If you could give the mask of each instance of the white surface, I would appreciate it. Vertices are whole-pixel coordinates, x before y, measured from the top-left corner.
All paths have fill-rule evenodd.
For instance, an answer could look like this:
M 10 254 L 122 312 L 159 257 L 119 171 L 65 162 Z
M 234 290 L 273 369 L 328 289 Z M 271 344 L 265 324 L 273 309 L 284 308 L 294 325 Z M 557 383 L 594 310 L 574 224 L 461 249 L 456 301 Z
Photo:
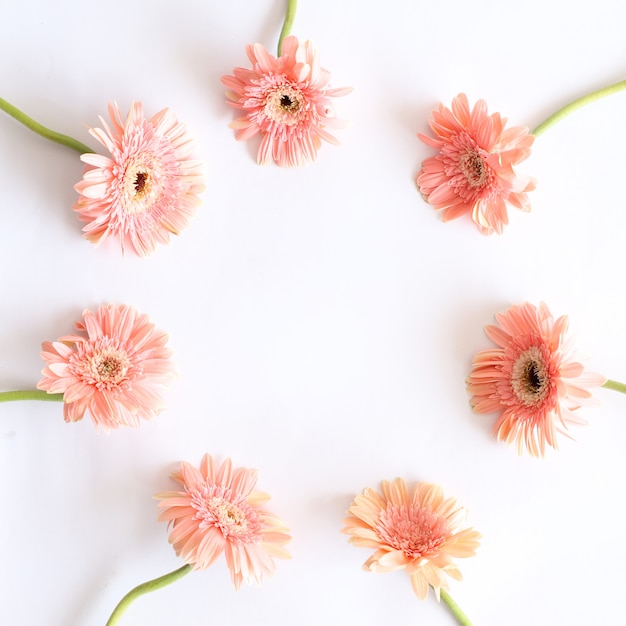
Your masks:
M 296 171 L 255 165 L 255 145 L 235 142 L 219 76 L 247 63 L 244 46 L 257 40 L 274 50 L 283 15 L 283 2 L 137 1 L 0 2 L 0 95 L 48 126 L 97 147 L 86 131 L 114 98 L 125 111 L 134 98 L 151 114 L 169 105 L 195 134 L 207 166 L 208 187 L 197 215 L 185 233 L 147 259 L 122 258 L 115 243 L 97 249 L 83 239 L 71 207 L 83 168 L 74 152 L 41 139 L 3 114 L 0 118 L 0 184 L 2 305 L 0 311 L 0 388 L 33 388 L 41 373 L 40 343 L 67 333 L 83 310 L 107 302 L 132 304 L 169 333 L 181 375 L 162 415 L 139 428 L 98 435 L 89 420 L 65 425 L 59 404 L 15 403 L 0 406 L 0 560 L 2 623 L 13 626 L 103 626 L 116 603 L 132 586 L 181 566 L 157 517 L 153 493 L 171 488 L 169 473 L 182 460 L 197 463 L 206 451 L 260 471 L 259 488 L 272 494 L 271 507 L 293 530 L 292 561 L 278 563 L 277 575 L 262 586 L 233 591 L 223 560 L 135 603 L 122 620 L 123 626 L 241 624 L 264 626 L 336 624 L 453 625 L 453 618 L 432 599 L 417 601 L 404 574 L 368 575 L 359 568 L 370 552 L 352 547 L 338 529 L 354 494 L 395 476 L 438 483 L 469 508 L 471 524 L 485 536 L 477 557 L 459 561 L 465 581 L 451 584 L 451 593 L 477 626 L 618 624 L 626 545 L 621 541 L 626 397 L 600 389 L 601 406 L 584 412 L 590 422 L 543 461 L 522 457 L 489 436 L 493 418 L 471 414 L 464 382 L 475 352 L 490 346 L 481 328 L 512 303 L 546 301 L 556 315 L 567 314 L 593 369 L 626 381 L 626 298 L 624 294 L 626 203 L 623 192 L 626 92 L 583 109 L 538 139 L 531 158 L 518 169 L 538 179 L 531 215 L 514 212 L 503 237 L 484 238 L 467 219 L 445 224 L 417 193 L 413 178 L 430 149 L 418 141 L 433 107 L 465 90 L 472 102 L 481 97 L 515 124 L 534 126 L 573 97 L 625 77 L 624 3 L 602 0 L 563 12 L 564 3 L 527 2 L 301 1 L 293 34 L 316 41 L 335 86 L 354 85 L 354 94 L 337 100 L 338 116 L 353 120 L 351 128 L 338 132 L 342 147 L 323 146 L 317 163 Z

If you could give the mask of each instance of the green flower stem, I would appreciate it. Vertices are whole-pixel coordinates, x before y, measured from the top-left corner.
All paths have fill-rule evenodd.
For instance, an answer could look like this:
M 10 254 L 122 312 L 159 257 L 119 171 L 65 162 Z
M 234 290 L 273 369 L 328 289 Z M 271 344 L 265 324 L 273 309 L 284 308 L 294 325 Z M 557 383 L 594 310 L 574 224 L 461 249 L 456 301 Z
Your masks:
M 575 100 L 560 109 L 535 128 L 532 132 L 533 135 L 538 136 L 565 117 L 576 110 L 601 98 L 611 95 L 620 91 L 626 89 L 626 79 L 590 93 Z
M 458 605 L 444 589 L 440 589 L 440 596 L 443 601 L 457 621 L 461 626 L 472 626 L 470 621 Z
M 603 387 L 625 394 L 626 394 L 626 384 L 616 381 L 612 380 L 608 380 L 604 383 Z
M 293 23 L 295 16 L 297 5 L 297 0 L 288 0 L 287 5 L 287 9 L 284 21 L 283 26 L 280 33 L 277 50 L 277 56 L 281 57 L 282 51 L 282 45 L 284 38 L 290 34 Z
M 28 116 L 5 100 L 0 97 L 0 109 L 8 114 L 34 132 L 49 140 L 66 146 L 82 154 L 94 152 L 89 147 L 75 139 L 66 135 L 53 131 L 43 126 Z
M 105 626 L 113 626 L 117 624 L 123 614 L 131 603 L 138 597 L 145 594 L 162 588 L 180 579 L 190 572 L 194 569 L 188 564 L 165 575 L 139 585 L 125 595 L 115 608 Z
M 63 393 L 55 393 L 51 394 L 42 390 L 19 390 L 17 391 L 10 391 L 0 392 L 0 402 L 16 401 L 21 400 L 35 400 L 50 401 L 63 402 Z

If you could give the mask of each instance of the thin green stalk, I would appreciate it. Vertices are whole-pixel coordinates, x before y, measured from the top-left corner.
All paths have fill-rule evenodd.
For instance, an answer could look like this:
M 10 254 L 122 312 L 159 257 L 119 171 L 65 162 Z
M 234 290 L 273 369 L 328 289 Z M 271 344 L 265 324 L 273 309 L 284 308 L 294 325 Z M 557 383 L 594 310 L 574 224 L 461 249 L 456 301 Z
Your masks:
M 5 100 L 0 97 L 0 110 L 2 110 L 34 132 L 49 140 L 66 146 L 82 154 L 94 152 L 89 147 L 75 139 L 66 135 L 53 131 L 43 126 L 28 116 Z
M 118 623 L 122 615 L 133 601 L 138 597 L 145 594 L 162 588 L 178 580 L 187 574 L 192 571 L 192 567 L 187 564 L 178 569 L 158 578 L 152 580 L 139 585 L 125 595 L 115 608 L 105 626 L 113 626 Z
M 470 621 L 458 605 L 444 589 L 440 589 L 440 596 L 443 601 L 457 621 L 461 626 L 472 626 Z
M 612 380 L 608 380 L 604 383 L 603 387 L 625 394 L 626 394 L 626 384 L 616 381 Z
M 0 392 L 0 402 L 16 401 L 21 400 L 37 400 L 50 401 L 63 402 L 63 393 L 55 393 L 51 394 L 42 390 L 18 390 L 16 391 L 10 391 Z
M 297 5 L 297 0 L 288 0 L 287 5 L 287 9 L 284 21 L 283 26 L 280 33 L 277 50 L 277 55 L 280 57 L 282 53 L 282 45 L 284 38 L 290 34 L 293 23 L 295 16 Z
M 560 109 L 535 128 L 532 132 L 533 135 L 538 136 L 565 117 L 576 110 L 586 105 L 604 97 L 614 94 L 626 88 L 626 79 L 616 83 L 592 92 L 573 101 Z

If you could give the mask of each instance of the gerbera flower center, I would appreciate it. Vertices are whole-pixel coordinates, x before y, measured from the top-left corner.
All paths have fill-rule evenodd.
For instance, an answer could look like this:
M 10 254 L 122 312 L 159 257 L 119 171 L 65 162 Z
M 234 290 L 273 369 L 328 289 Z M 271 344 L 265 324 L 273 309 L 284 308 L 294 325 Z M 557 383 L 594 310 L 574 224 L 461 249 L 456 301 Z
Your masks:
M 135 185 L 135 191 L 137 196 L 143 195 L 149 178 L 149 173 L 140 171 L 136 173 Z
M 458 164 L 461 171 L 470 186 L 477 189 L 481 189 L 489 182 L 490 176 L 490 172 L 483 157 L 480 153 L 470 149 L 466 152 L 460 155 Z
M 128 359 L 117 354 L 111 354 L 109 355 L 99 355 L 93 359 L 91 364 L 92 368 L 96 374 L 102 381 L 115 382 L 124 377 L 128 369 L 129 364 Z
M 97 384 L 115 385 L 125 379 L 131 363 L 126 353 L 116 348 L 110 347 L 96 353 L 87 360 L 85 369 L 89 372 Z
M 475 139 L 467 132 L 461 132 L 450 139 L 449 143 L 443 146 L 439 158 L 442 164 L 442 171 L 446 178 L 446 182 L 460 198 L 469 203 L 474 203 L 480 199 L 486 198 L 498 193 L 498 188 L 494 171 L 488 160 L 491 154 L 479 145 Z
M 191 505 L 196 511 L 196 518 L 200 520 L 200 528 L 216 527 L 225 538 L 231 542 L 242 543 L 255 543 L 260 541 L 260 533 L 262 525 L 261 519 L 257 511 L 248 504 L 244 498 L 233 495 L 229 489 L 213 486 L 202 492 L 191 493 Z
M 280 101 L 280 105 L 283 110 L 291 110 L 295 108 L 297 109 L 298 104 L 297 101 L 293 101 L 290 96 L 286 94 L 281 97 Z
M 529 406 L 534 406 L 542 403 L 549 394 L 550 386 L 550 378 L 548 368 L 541 350 L 538 346 L 533 346 L 520 354 L 512 368 L 511 383 L 514 393 L 520 401 Z
M 160 182 L 163 178 L 160 163 L 151 153 L 146 152 L 129 159 L 122 180 L 122 192 L 120 198 L 120 202 L 127 215 L 137 215 L 150 209 L 160 198 L 163 190 Z
M 434 512 L 415 505 L 404 505 L 400 506 L 390 504 L 380 515 L 376 528 L 381 541 L 402 552 L 409 558 L 416 559 L 436 551 L 446 540 L 448 529 L 445 520 Z
M 267 94 L 264 109 L 266 116 L 272 121 L 289 126 L 297 125 L 305 115 L 306 105 L 306 101 L 301 90 L 287 84 L 277 86 Z

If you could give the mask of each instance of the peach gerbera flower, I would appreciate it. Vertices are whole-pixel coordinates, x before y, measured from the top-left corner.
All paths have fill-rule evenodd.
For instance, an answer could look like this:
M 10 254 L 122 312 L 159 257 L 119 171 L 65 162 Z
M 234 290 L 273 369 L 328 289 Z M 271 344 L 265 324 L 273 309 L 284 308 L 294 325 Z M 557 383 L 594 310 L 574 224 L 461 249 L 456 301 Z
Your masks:
M 183 486 L 183 490 L 158 494 L 160 512 L 159 521 L 167 521 L 170 530 L 169 540 L 178 555 L 196 570 L 208 568 L 223 552 L 235 587 L 239 589 L 244 580 L 249 584 L 261 584 L 263 576 L 272 576 L 276 570 L 273 558 L 291 558 L 283 546 L 291 540 L 283 523 L 277 517 L 260 507 L 270 498 L 267 494 L 253 490 L 257 481 L 257 470 L 242 468 L 233 470 L 230 458 L 218 466 L 208 453 L 203 458 L 199 469 L 185 462 L 181 463 L 179 471 L 173 473 L 172 477 Z
M 546 305 L 542 303 L 537 307 L 529 303 L 511 306 L 505 313 L 495 315 L 499 326 L 490 325 L 485 328 L 486 336 L 499 347 L 479 352 L 474 359 L 472 371 L 467 382 L 473 410 L 478 413 L 501 412 L 493 430 L 498 439 L 509 443 L 516 441 L 519 455 L 525 446 L 532 456 L 543 456 L 547 444 L 557 449 L 556 432 L 565 434 L 569 424 L 586 424 L 585 420 L 573 412 L 592 397 L 589 388 L 602 386 L 606 381 L 605 376 L 585 370 L 580 356 L 575 353 L 572 339 L 568 332 L 568 318 L 564 315 L 555 320 Z
M 53 342 L 43 342 L 41 355 L 46 364 L 42 371 L 43 377 L 36 387 L 49 393 L 63 393 L 64 417 L 67 422 L 81 420 L 88 410 L 95 425 L 106 431 L 123 425 L 137 427 L 141 418 L 149 419 L 163 410 L 161 392 L 175 377 L 175 368 L 171 361 L 171 351 L 166 345 L 169 335 L 155 328 L 146 314 L 140 314 L 129 306 L 102 305 L 95 313 L 85 309 L 82 321 L 76 322 L 75 327 L 87 335 L 66 335 Z
M 314 161 L 323 140 L 338 145 L 338 140 L 325 129 L 345 126 L 343 122 L 336 119 L 331 98 L 346 95 L 352 88 L 329 89 L 330 73 L 320 66 L 318 49 L 311 41 L 300 43 L 295 36 L 288 36 L 283 40 L 281 56 L 273 57 L 261 44 L 247 45 L 246 52 L 252 64 L 252 69 L 234 68 L 232 76 L 226 75 L 221 78 L 222 83 L 231 90 L 226 93 L 230 105 L 243 111 L 243 115 L 230 124 L 239 140 L 247 140 L 261 132 L 262 137 L 257 157 L 258 164 L 268 164 L 273 160 L 280 166 L 298 166 Z
M 362 495 L 357 495 L 348 511 L 350 515 L 345 521 L 346 526 L 341 530 L 350 536 L 350 544 L 376 549 L 363 566 L 365 571 L 387 572 L 403 569 L 409 574 L 414 592 L 421 600 L 427 596 L 429 585 L 433 587 L 438 599 L 442 588 L 447 590 L 448 584 L 445 575 L 461 581 L 461 573 L 453 562 L 453 558 L 473 556 L 479 544 L 480 534 L 465 525 L 466 512 L 454 498 L 444 498 L 442 487 L 420 481 L 409 492 L 405 483 L 400 477 L 393 482 L 383 481 L 381 487 L 382 494 L 373 489 L 366 488 Z
M 483 234 L 500 233 L 508 222 L 507 203 L 526 212 L 531 210 L 527 192 L 536 188 L 533 179 L 517 177 L 513 167 L 529 157 L 534 137 L 525 126 L 505 129 L 506 120 L 498 112 L 488 116 L 486 102 L 480 99 L 471 111 L 466 94 L 459 94 L 452 102 L 451 110 L 440 104 L 432 114 L 430 125 L 435 137 L 417 134 L 423 142 L 439 151 L 437 155 L 425 160 L 417 177 L 417 184 L 426 201 L 443 212 L 443 220 L 448 221 L 469 213 Z
M 74 206 L 80 220 L 87 223 L 83 229 L 86 238 L 97 245 L 110 236 L 119 237 L 123 252 L 127 247 L 140 256 L 147 256 L 154 251 L 157 243 L 169 243 L 170 234 L 179 234 L 187 225 L 200 201 L 198 195 L 204 188 L 201 162 L 193 158 L 193 142 L 188 132 L 169 109 L 164 109 L 148 120 L 144 116 L 142 104 L 138 102 L 132 105 L 124 123 L 117 103 L 110 104 L 108 108 L 112 124 L 110 128 L 101 116 L 102 128 L 93 128 L 88 132 L 109 150 L 111 157 L 90 153 L 80 156 L 87 165 L 83 179 L 74 187 L 81 196 Z

